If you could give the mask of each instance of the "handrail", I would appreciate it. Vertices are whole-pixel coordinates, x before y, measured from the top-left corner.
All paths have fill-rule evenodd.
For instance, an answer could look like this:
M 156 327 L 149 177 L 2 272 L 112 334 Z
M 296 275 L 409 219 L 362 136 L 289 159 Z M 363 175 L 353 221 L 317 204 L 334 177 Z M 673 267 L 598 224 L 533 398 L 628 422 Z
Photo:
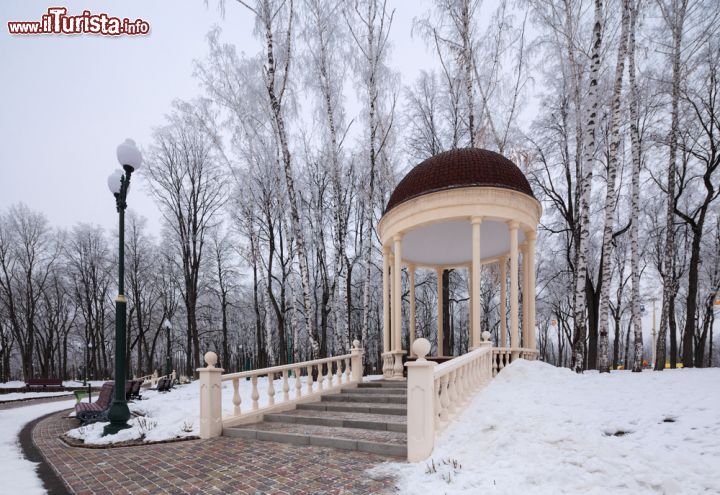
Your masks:
M 463 355 L 456 357 L 437 366 L 434 371 L 434 375 L 436 379 L 441 377 L 465 365 L 480 355 L 492 352 L 492 348 L 488 342 L 486 346 L 484 342 L 481 346 Z
M 265 414 L 293 409 L 297 404 L 315 400 L 325 392 L 335 393 L 345 386 L 355 386 L 362 380 L 363 372 L 362 357 L 364 353 L 359 341 L 355 340 L 350 354 L 312 360 L 308 361 L 234 373 L 222 374 L 222 369 L 216 367 L 217 355 L 211 351 L 205 354 L 206 367 L 198 369 L 200 381 L 200 438 L 209 438 L 220 436 L 224 427 L 262 421 Z M 232 413 L 223 416 L 222 403 L 222 382 L 232 381 L 233 391 L 232 402 L 233 406 Z M 251 404 L 248 410 L 241 409 L 240 381 L 244 378 L 249 378 L 251 383 Z M 262 376 L 267 376 L 267 388 L 263 391 L 267 402 L 261 406 L 257 379 Z M 304 369 L 307 374 L 303 377 L 296 373 L 294 384 L 294 395 L 290 395 L 289 371 Z M 276 395 L 274 378 L 276 374 L 282 374 L 281 392 L 283 398 L 276 403 Z M 323 365 L 327 365 L 325 374 Z M 317 379 L 313 377 L 315 369 Z
M 226 381 L 238 378 L 242 378 L 251 377 L 255 375 L 265 375 L 273 373 L 279 373 L 299 368 L 304 368 L 308 366 L 315 366 L 344 359 L 348 359 L 352 357 L 352 353 L 339 356 L 324 358 L 308 361 L 270 367 L 261 369 L 225 374 L 222 375 L 222 381 Z

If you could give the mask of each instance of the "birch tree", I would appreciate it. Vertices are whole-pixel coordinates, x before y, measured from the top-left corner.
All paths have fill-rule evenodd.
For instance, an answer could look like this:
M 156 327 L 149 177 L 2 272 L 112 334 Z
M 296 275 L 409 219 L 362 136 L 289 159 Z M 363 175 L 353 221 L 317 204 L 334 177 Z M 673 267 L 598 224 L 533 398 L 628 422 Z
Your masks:
M 364 246 L 364 255 L 365 275 L 363 285 L 363 312 L 361 330 L 361 342 L 367 342 L 369 333 L 371 280 L 373 267 L 372 260 L 375 232 L 376 183 L 380 159 L 391 125 L 384 127 L 387 131 L 383 132 L 382 117 L 381 87 L 383 78 L 387 78 L 387 70 L 384 64 L 387 56 L 389 34 L 393 19 L 394 11 L 387 10 L 387 0 L 355 0 L 345 11 L 346 20 L 359 53 L 357 64 L 360 73 L 362 92 L 365 100 L 367 148 L 362 153 L 366 157 L 369 171 L 365 199 L 365 223 L 362 235 Z
M 589 81 L 588 102 L 586 109 L 582 167 L 582 171 L 579 179 L 579 232 L 576 267 L 577 274 L 575 283 L 574 300 L 573 368 L 578 372 L 582 372 L 585 366 L 586 308 L 585 290 L 586 292 L 588 240 L 589 234 L 589 204 L 597 144 L 596 139 L 596 130 L 598 122 L 598 83 L 601 60 L 601 53 L 603 29 L 603 5 L 602 0 L 594 0 L 594 17 Z
M 600 321 L 599 334 L 599 359 L 598 368 L 601 373 L 610 371 L 609 348 L 608 349 L 609 339 L 608 335 L 609 327 L 609 296 L 611 280 L 611 243 L 613 235 L 617 192 L 616 187 L 616 180 L 618 171 L 620 135 L 621 101 L 625 60 L 627 55 L 627 46 L 630 12 L 630 0 L 623 0 L 622 9 L 621 31 L 616 62 L 613 92 L 610 108 L 611 114 L 609 126 L 610 141 L 607 174 L 607 185 L 604 212 L 605 219 L 603 233 L 602 246 L 601 285 L 599 317 Z
M 630 88 L 629 102 L 631 150 L 632 158 L 631 201 L 631 225 L 630 229 L 631 245 L 631 278 L 632 282 L 631 297 L 631 322 L 634 334 L 633 343 L 633 372 L 642 372 L 643 341 L 642 334 L 642 322 L 640 312 L 640 288 L 639 243 L 639 226 L 640 210 L 639 206 L 640 192 L 641 144 L 639 130 L 639 113 L 638 109 L 640 96 L 636 76 L 636 61 L 635 57 L 637 20 L 640 9 L 641 0 L 631 0 L 628 48 L 628 73 Z
M 286 190 L 288 196 L 293 234 L 296 245 L 301 278 L 305 316 L 305 324 L 309 338 L 313 357 L 318 357 L 320 350 L 320 344 L 312 316 L 313 312 L 311 296 L 312 288 L 310 282 L 306 244 L 300 216 L 287 128 L 285 103 L 286 91 L 290 83 L 290 72 L 292 56 L 294 12 L 294 0 L 285 1 L 257 0 L 253 5 L 242 0 L 237 1 L 254 14 L 265 44 L 266 53 L 262 74 L 271 111 L 271 121 L 281 154 Z
M 679 119 L 679 108 L 681 75 L 681 54 L 684 26 L 688 3 L 688 0 L 657 0 L 664 21 L 670 33 L 672 40 L 672 51 L 670 57 L 672 69 L 671 92 L 671 124 L 668 136 L 669 152 L 666 193 L 667 197 L 665 243 L 662 263 L 664 276 L 660 323 L 657 340 L 655 370 L 660 371 L 664 369 L 666 358 L 666 338 L 670 313 L 670 302 L 675 296 L 677 285 L 672 275 L 673 259 L 675 255 L 675 224 L 674 226 L 677 164 L 677 150 Z

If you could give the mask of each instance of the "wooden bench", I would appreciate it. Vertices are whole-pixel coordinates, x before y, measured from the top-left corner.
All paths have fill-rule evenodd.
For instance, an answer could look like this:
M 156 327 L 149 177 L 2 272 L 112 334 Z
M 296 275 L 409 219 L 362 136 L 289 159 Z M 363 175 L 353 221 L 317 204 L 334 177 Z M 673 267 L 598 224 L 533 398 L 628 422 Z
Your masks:
M 97 400 L 93 403 L 82 402 L 75 405 L 76 418 L 80 420 L 82 425 L 102 421 L 108 421 L 108 414 L 112 401 L 114 386 L 114 382 L 105 382 L 102 387 L 98 396 Z
M 54 388 L 63 388 L 63 384 L 62 379 L 50 378 L 33 378 L 26 380 L 26 388 L 37 388 L 41 387 L 45 389 L 49 387 Z

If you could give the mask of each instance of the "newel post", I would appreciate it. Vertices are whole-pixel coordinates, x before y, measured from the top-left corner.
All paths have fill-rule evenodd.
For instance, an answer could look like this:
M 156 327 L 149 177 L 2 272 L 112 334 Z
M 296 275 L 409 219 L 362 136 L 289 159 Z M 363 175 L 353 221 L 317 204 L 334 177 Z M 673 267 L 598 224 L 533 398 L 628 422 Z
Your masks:
M 351 381 L 357 383 L 362 382 L 363 372 L 363 360 L 364 350 L 360 347 L 360 343 L 357 339 L 353 341 L 353 346 L 351 350 Z
M 222 414 L 221 391 L 221 376 L 224 369 L 215 367 L 218 360 L 217 355 L 213 352 L 207 352 L 204 357 L 207 367 L 196 369 L 199 373 L 200 401 L 200 438 L 205 439 L 221 436 L 222 432 Z
M 435 400 L 434 369 L 437 363 L 428 361 L 424 358 L 432 348 L 430 342 L 424 338 L 418 338 L 412 345 L 412 351 L 417 357 L 416 361 L 406 363 L 408 384 L 407 415 L 407 449 L 408 461 L 417 462 L 426 459 L 432 452 L 434 446 L 435 430 Z

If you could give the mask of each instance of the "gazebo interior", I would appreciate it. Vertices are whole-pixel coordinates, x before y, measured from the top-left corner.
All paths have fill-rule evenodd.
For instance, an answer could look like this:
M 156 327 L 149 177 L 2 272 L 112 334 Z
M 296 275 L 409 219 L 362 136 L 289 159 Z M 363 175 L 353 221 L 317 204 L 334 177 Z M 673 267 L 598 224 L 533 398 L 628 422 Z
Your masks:
M 535 247 L 536 231 L 542 210 L 521 170 L 507 158 L 491 151 L 474 148 L 453 150 L 435 155 L 416 166 L 402 179 L 392 194 L 378 228 L 383 248 L 383 306 L 384 328 L 383 351 L 383 375 L 387 378 L 401 379 L 403 375 L 403 361 L 407 351 L 402 348 L 402 269 L 407 270 L 409 308 L 408 313 L 408 333 L 410 350 L 416 337 L 430 338 L 433 329 L 416 329 L 415 276 L 418 269 L 434 270 L 437 274 L 438 314 L 435 335 L 438 361 L 449 358 L 443 348 L 443 271 L 450 269 L 467 269 L 468 291 L 469 349 L 477 348 L 481 341 L 480 287 L 483 265 L 497 264 L 500 281 L 500 327 L 495 346 L 507 347 L 513 358 L 535 350 Z M 520 317 L 522 320 L 522 342 L 518 341 Z M 520 289 L 522 292 L 522 315 L 519 314 Z

